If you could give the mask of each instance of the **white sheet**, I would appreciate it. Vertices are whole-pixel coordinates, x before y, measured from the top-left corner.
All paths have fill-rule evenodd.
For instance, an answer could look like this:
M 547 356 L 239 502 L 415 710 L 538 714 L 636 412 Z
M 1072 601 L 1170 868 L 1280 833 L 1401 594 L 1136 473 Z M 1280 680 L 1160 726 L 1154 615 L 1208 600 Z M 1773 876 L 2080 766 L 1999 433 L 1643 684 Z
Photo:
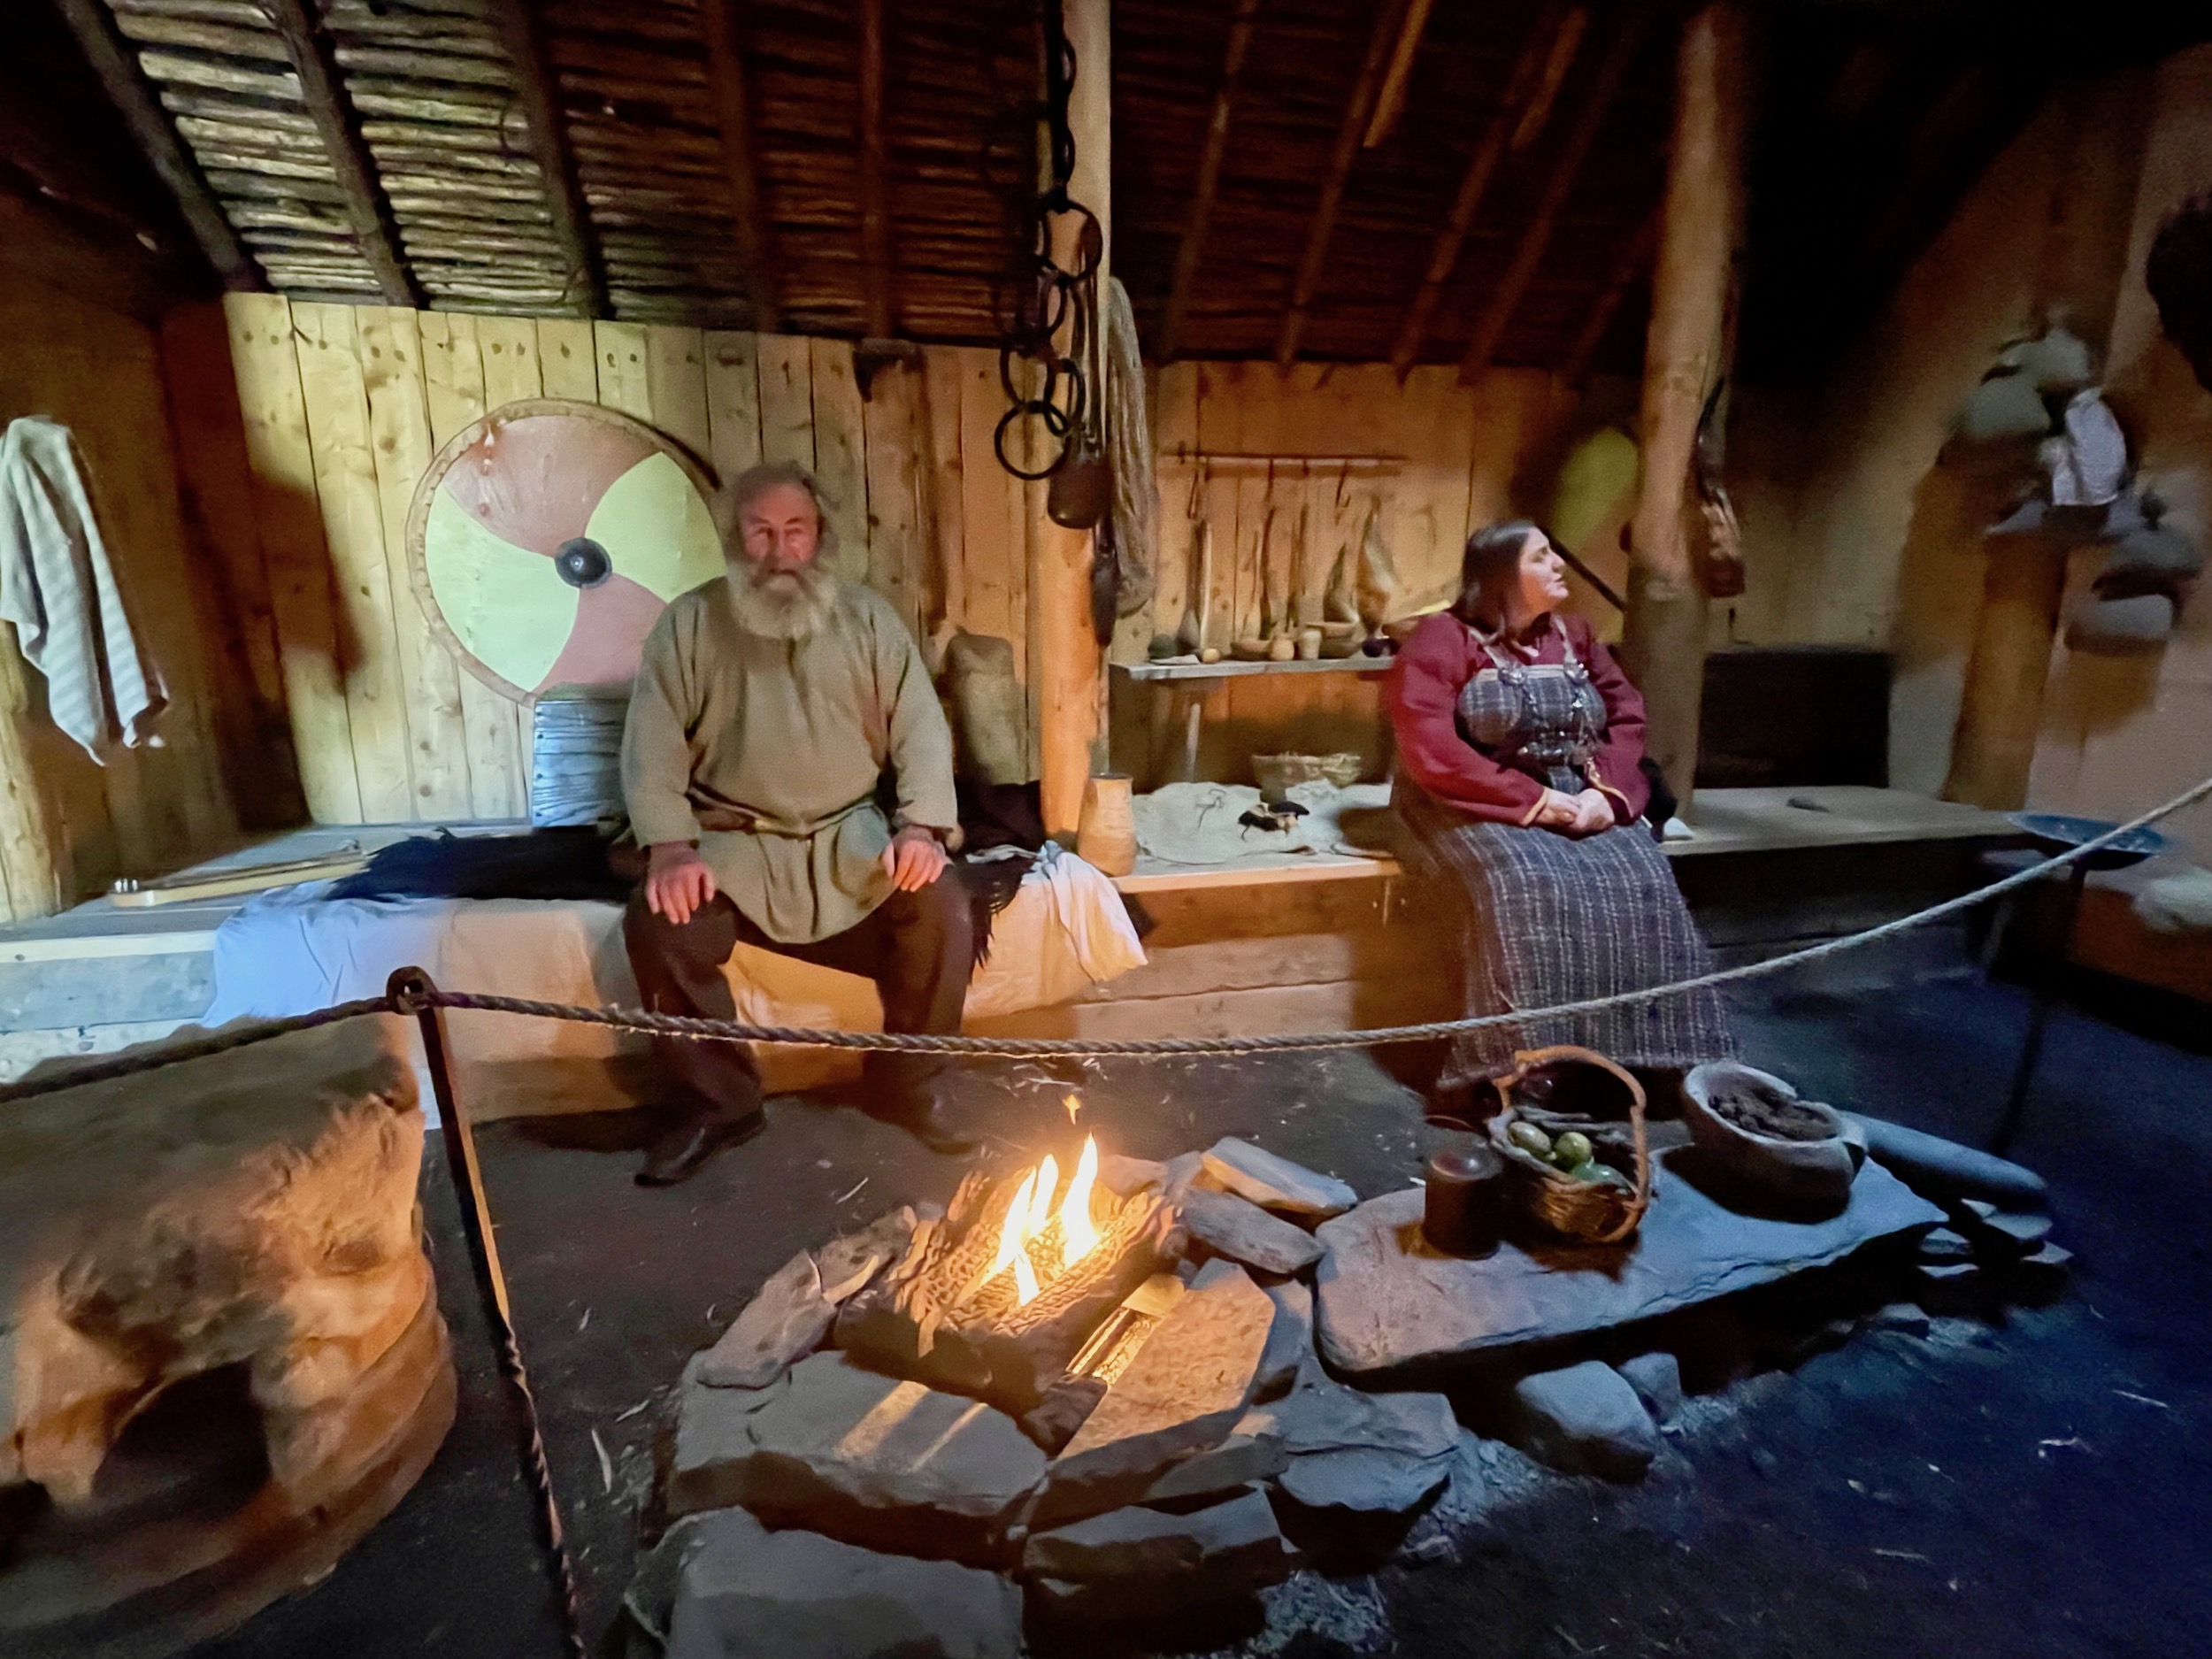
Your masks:
M 622 943 L 618 906 L 587 901 L 330 900 L 328 882 L 265 893 L 221 925 L 214 944 L 215 996 L 203 1020 L 210 1026 L 243 1017 L 278 1018 L 378 994 L 396 968 L 419 965 L 442 988 L 594 1006 L 635 1005 L 639 997 Z M 1072 853 L 1055 853 L 1033 868 L 995 924 L 990 957 L 970 986 L 965 1008 L 973 1019 L 1064 1002 L 1146 961 L 1143 950 L 1112 883 Z M 880 1029 L 880 1004 L 870 980 L 742 946 L 726 968 L 741 1021 L 842 1030 Z M 473 1071 L 503 1067 L 549 1081 L 559 1075 L 545 1060 L 603 1060 L 641 1048 L 641 1040 L 588 1025 L 483 1012 L 457 1012 L 448 1021 L 456 1056 Z M 776 1048 L 762 1052 L 764 1079 L 772 1091 L 811 1087 L 854 1072 L 858 1057 L 833 1051 Z M 488 1115 L 605 1102 L 588 1097 L 505 1102 Z

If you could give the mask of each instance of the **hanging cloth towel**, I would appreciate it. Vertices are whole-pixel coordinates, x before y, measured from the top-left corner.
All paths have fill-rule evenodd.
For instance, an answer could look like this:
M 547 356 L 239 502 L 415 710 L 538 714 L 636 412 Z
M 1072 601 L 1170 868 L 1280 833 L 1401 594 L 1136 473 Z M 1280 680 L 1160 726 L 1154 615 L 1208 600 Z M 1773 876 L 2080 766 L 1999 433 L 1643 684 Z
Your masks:
M 74 439 L 65 427 L 43 419 L 26 418 L 12 421 L 0 442 L 0 619 L 14 624 L 22 657 L 47 680 L 49 709 L 57 726 L 99 762 L 118 741 L 128 748 L 152 741 L 149 727 L 166 702 L 157 670 L 136 641 L 93 508 Z

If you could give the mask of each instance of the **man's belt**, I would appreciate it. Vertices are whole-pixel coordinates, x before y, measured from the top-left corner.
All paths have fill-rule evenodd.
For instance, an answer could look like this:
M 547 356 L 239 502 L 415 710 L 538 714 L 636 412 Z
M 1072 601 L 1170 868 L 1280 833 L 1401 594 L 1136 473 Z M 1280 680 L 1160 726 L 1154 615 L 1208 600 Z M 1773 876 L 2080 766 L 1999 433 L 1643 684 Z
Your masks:
M 809 826 L 797 827 L 777 822 L 747 808 L 728 803 L 693 803 L 694 818 L 703 832 L 746 833 L 804 841 L 836 825 L 873 803 L 873 795 L 864 796 Z

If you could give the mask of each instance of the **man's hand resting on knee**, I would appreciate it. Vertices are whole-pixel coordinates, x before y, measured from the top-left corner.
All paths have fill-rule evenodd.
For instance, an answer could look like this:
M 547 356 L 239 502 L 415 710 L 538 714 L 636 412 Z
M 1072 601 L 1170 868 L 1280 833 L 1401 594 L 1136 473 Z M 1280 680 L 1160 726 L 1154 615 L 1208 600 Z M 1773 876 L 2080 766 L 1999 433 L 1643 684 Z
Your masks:
M 649 908 L 675 925 L 682 926 L 715 898 L 718 889 L 714 877 L 695 847 L 687 842 L 665 842 L 651 845 L 644 892 Z
M 881 863 L 897 891 L 917 891 L 934 882 L 949 866 L 949 859 L 943 848 L 928 830 L 910 826 L 896 833 L 882 855 Z

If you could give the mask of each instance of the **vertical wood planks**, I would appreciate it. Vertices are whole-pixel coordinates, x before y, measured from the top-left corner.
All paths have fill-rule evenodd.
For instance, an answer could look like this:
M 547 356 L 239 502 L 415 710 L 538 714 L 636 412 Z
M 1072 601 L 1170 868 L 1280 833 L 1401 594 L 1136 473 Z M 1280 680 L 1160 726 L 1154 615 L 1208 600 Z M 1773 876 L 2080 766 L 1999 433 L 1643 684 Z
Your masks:
M 363 307 L 357 313 L 360 369 L 365 391 L 391 607 L 403 687 L 412 791 L 411 817 L 437 819 L 466 818 L 473 810 L 461 681 L 465 672 L 434 630 L 415 591 L 406 545 L 406 528 L 415 489 L 433 457 L 417 312 L 403 308 Z
M 317 823 L 361 822 L 361 800 L 354 766 L 350 721 L 340 672 L 328 565 L 316 493 L 314 467 L 288 302 L 275 295 L 233 294 L 224 299 L 268 580 L 288 714 L 307 808 Z
M 705 379 L 709 428 L 709 455 L 719 486 L 726 486 L 762 458 L 761 415 L 757 336 L 749 332 L 714 331 L 704 334 Z
M 833 571 L 847 580 L 867 580 L 871 572 L 868 541 L 870 518 L 864 408 L 854 373 L 852 349 L 849 342 L 811 339 L 808 343 L 812 387 L 812 415 L 815 457 L 813 470 L 828 500 L 830 520 L 837 538 Z
M 514 402 L 536 398 L 543 395 L 537 325 L 528 319 L 485 316 L 476 319 L 484 400 L 488 412 Z
M 925 495 L 928 537 L 921 551 L 931 565 L 924 578 L 926 642 L 934 669 L 945 641 L 965 618 L 967 606 L 964 560 L 964 458 L 961 438 L 962 363 L 957 351 L 941 348 L 925 354 L 922 388 L 926 414 L 917 438 L 928 445 Z
M 805 338 L 774 334 L 757 336 L 757 365 L 760 406 L 762 460 L 794 463 L 810 468 L 816 464 L 810 357 Z
M 526 806 L 526 747 L 514 704 L 462 664 L 460 683 L 472 810 L 479 818 L 511 818 L 523 816 Z M 488 412 L 489 399 L 479 318 L 460 314 L 425 313 L 419 318 L 425 370 L 425 388 L 434 449 L 440 449 Z
M 293 311 L 300 375 L 325 532 L 334 582 L 340 654 L 361 807 L 365 822 L 404 822 L 414 816 L 409 762 L 407 689 L 399 657 L 354 308 L 334 303 L 296 303 Z
M 596 352 L 592 322 L 579 319 L 538 319 L 536 324 L 542 396 L 595 403 L 598 401 Z
M 527 319 L 486 316 L 476 319 L 487 412 L 511 403 L 544 396 L 538 325 Z M 529 704 L 508 704 L 515 727 L 518 780 L 514 787 L 517 813 L 526 811 L 527 779 L 534 743 L 534 718 Z M 488 702 L 482 716 L 488 726 L 497 723 L 499 710 Z M 503 703 L 507 700 L 480 685 L 478 688 Z M 588 351 L 583 358 L 588 368 L 591 365 Z M 473 696 L 465 686 L 464 697 Z
M 1019 484 L 997 464 L 992 447 L 993 432 L 1004 405 L 995 353 L 984 348 L 960 348 L 957 354 L 960 366 L 960 426 L 962 464 L 963 581 L 966 614 L 955 619 L 971 631 L 1007 640 L 1012 645 L 1017 674 L 1027 685 L 1026 537 L 1025 509 Z
M 648 333 L 644 324 L 601 320 L 593 325 L 598 367 L 598 400 L 601 404 L 649 423 L 652 419 L 649 378 L 647 365 Z
M 925 576 L 935 550 L 926 528 L 923 501 L 930 468 L 929 434 L 922 428 L 926 391 L 919 370 L 896 365 L 879 373 L 864 411 L 868 512 L 868 581 L 891 602 L 917 639 L 924 638 Z
M 303 810 L 287 715 L 278 634 L 271 609 L 268 573 L 254 508 L 253 488 L 225 319 L 219 304 L 206 303 L 174 308 L 160 327 L 163 371 L 186 524 L 211 560 L 209 571 L 217 626 L 212 636 L 234 660 L 244 683 L 233 690 L 226 728 L 228 775 L 242 824 L 256 829 L 291 826 Z
M 679 443 L 703 465 L 710 459 L 711 447 L 710 426 L 705 372 L 703 334 L 697 328 L 657 324 L 647 328 L 646 357 L 649 419 L 657 428 Z

